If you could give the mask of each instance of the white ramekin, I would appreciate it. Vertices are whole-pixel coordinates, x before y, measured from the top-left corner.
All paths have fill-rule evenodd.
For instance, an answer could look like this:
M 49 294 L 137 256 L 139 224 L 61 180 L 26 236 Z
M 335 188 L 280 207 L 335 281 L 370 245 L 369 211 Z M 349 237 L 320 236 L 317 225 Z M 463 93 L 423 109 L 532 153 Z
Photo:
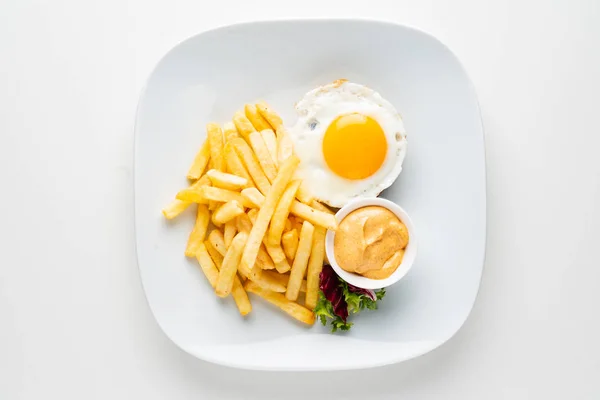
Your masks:
M 337 223 L 340 223 L 348 214 L 357 209 L 368 206 L 381 206 L 391 211 L 406 225 L 409 235 L 409 241 L 402 261 L 400 265 L 392 275 L 385 279 L 371 279 L 358 274 L 348 272 L 341 268 L 337 263 L 335 257 L 334 245 L 335 231 L 328 231 L 326 237 L 326 254 L 331 265 L 338 275 L 347 282 L 355 286 L 366 289 L 378 289 L 387 287 L 397 282 L 405 276 L 411 268 L 416 257 L 417 251 L 417 240 L 413 223 L 407 213 L 398 205 L 388 200 L 380 198 L 365 198 L 351 201 L 342 208 L 336 214 Z

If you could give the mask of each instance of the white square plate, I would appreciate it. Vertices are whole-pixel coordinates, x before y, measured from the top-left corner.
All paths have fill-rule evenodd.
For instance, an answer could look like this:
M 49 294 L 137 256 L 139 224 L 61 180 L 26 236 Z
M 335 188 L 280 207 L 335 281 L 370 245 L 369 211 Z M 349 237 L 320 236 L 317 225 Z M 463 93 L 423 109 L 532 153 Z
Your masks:
M 221 28 L 194 36 L 175 47 L 162 59 L 150 77 L 139 104 L 136 128 L 135 161 L 135 216 L 138 258 L 142 281 L 152 311 L 167 336 L 186 352 L 208 361 L 241 368 L 271 370 L 328 370 L 363 368 L 398 362 L 426 353 L 447 341 L 462 325 L 472 308 L 479 286 L 484 257 L 486 221 L 485 196 L 485 159 L 482 127 L 474 89 L 456 57 L 439 41 L 425 33 L 399 25 L 355 20 L 302 20 L 243 24 Z M 205 136 L 204 125 L 210 121 L 226 122 L 244 103 L 264 99 L 280 112 L 287 124 L 295 122 L 293 105 L 306 91 L 341 77 L 376 89 L 402 113 L 408 135 L 408 152 L 403 171 L 396 183 L 382 195 L 398 203 L 411 214 L 419 235 L 420 249 L 413 270 L 388 292 L 378 311 L 365 311 L 354 319 L 355 325 L 349 333 L 331 335 L 321 324 L 307 329 L 253 296 L 253 311 L 246 319 L 240 317 L 231 299 L 218 300 L 195 261 L 184 258 L 183 251 L 193 223 L 193 209 L 172 222 L 165 221 L 160 211 L 186 183 L 185 173 Z

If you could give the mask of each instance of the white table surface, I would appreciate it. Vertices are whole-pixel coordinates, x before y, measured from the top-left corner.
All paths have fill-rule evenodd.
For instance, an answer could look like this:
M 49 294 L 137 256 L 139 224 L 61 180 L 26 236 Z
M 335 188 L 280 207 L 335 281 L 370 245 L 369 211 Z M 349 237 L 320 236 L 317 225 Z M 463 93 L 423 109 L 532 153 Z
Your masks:
M 600 1 L 478 1 L 474 0 L 364 1 L 206 1 L 192 0 L 150 1 L 3 0 L 0 6 L 0 297 L 0 399 L 209 399 L 405 398 L 414 399 L 600 399 L 600 68 Z M 260 19 L 316 16 L 373 18 L 404 23 L 430 32 L 448 45 L 463 62 L 478 91 L 485 126 L 488 169 L 488 234 L 487 259 L 478 300 L 465 326 L 450 342 L 432 353 L 403 364 L 370 370 L 338 373 L 266 373 L 235 370 L 204 363 L 180 351 L 160 331 L 149 310 L 141 288 L 134 249 L 132 179 L 133 123 L 138 96 L 148 74 L 162 55 L 178 42 L 206 29 L 230 23 Z

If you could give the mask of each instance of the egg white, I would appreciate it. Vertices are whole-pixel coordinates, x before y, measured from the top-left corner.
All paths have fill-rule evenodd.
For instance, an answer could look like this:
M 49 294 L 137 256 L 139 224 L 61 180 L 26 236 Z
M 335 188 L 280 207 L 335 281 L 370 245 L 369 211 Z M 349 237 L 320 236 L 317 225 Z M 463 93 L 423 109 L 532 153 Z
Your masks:
M 344 81 L 336 81 L 330 84 L 315 89 L 307 93 L 296 105 L 298 119 L 296 123 L 289 131 L 294 144 L 294 148 L 301 161 L 297 175 L 304 180 L 303 185 L 319 200 L 333 207 L 342 207 L 351 199 L 376 196 L 394 182 L 402 170 L 402 164 L 405 157 L 407 145 L 406 134 L 402 120 L 395 108 L 378 93 L 362 85 Z M 362 180 L 350 180 L 337 175 L 327 166 L 322 149 L 323 138 L 328 127 L 337 117 L 352 113 L 357 113 L 370 117 L 379 123 L 385 135 L 388 147 L 385 159 L 380 168 L 372 175 Z

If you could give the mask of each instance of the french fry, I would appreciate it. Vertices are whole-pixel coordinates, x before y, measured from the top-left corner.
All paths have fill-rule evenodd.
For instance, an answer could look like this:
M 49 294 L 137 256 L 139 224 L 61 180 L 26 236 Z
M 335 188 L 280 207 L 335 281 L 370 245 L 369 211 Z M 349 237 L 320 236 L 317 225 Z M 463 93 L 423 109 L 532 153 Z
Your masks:
M 229 190 L 213 187 L 207 186 L 203 186 L 194 190 L 197 194 L 200 200 L 209 200 L 218 202 L 222 202 L 237 201 L 241 205 L 248 208 L 253 207 L 253 204 L 245 199 L 240 193 Z
M 224 237 L 223 233 L 219 230 L 217 229 L 213 229 L 208 236 L 208 240 L 214 249 L 215 249 L 223 256 L 225 256 L 228 247 L 225 244 Z
M 300 218 L 292 215 L 288 218 L 291 220 L 292 225 L 292 229 L 296 229 L 299 233 L 301 231 L 302 227 L 303 220 Z
M 208 209 L 205 205 L 199 204 L 197 211 L 196 221 L 193 229 L 189 236 L 185 252 L 186 257 L 194 257 L 200 245 L 204 240 L 207 231 L 209 220 L 209 213 Z
M 231 293 L 233 287 L 233 283 L 235 278 L 241 256 L 248 237 L 244 232 L 239 232 L 234 238 L 226 254 L 225 254 L 215 289 L 215 293 L 220 297 L 225 297 Z
M 227 173 L 214 169 L 210 169 L 212 170 L 207 171 L 206 175 L 211 180 L 212 186 L 224 189 L 231 190 L 239 190 L 248 186 L 248 181 L 246 178 L 232 174 Z
M 298 246 L 299 237 L 297 229 L 292 229 L 282 235 L 282 246 L 285 254 L 288 260 L 294 260 Z
M 245 284 L 245 289 L 249 292 L 261 297 L 267 301 L 281 309 L 286 313 L 299 321 L 309 325 L 315 324 L 315 316 L 313 312 L 302 306 L 294 302 L 287 299 L 283 294 L 270 291 L 262 288 L 252 281 L 247 281 Z
M 321 226 L 331 230 L 337 230 L 337 223 L 334 215 L 330 212 L 319 211 L 307 205 L 296 200 L 294 200 L 290 208 L 290 213 L 297 217 L 307 220 L 314 225 Z M 264 196 L 258 196 L 256 192 L 252 192 L 252 200 L 248 199 L 248 194 L 245 196 L 248 202 L 252 203 L 254 207 L 263 207 L 264 201 Z
M 236 218 L 236 227 L 239 232 L 245 232 L 249 234 L 251 230 L 253 225 L 248 215 L 246 214 L 242 214 Z
M 275 267 L 279 273 L 284 273 L 288 272 L 291 268 L 286 258 L 285 253 L 280 245 L 273 246 L 266 243 L 265 239 L 265 246 L 269 255 L 273 259 L 277 259 L 277 262 L 274 261 Z
M 269 231 L 267 238 L 268 243 L 271 245 L 276 245 L 281 243 L 281 239 L 290 210 L 291 205 L 294 200 L 296 192 L 300 185 L 301 181 L 297 180 L 289 183 L 284 192 L 279 200 L 271 220 Z M 273 260 L 277 262 L 282 260 Z
M 290 275 L 288 274 L 281 274 L 277 272 L 273 271 L 263 271 L 263 275 L 265 275 L 283 285 L 287 287 Z M 304 294 L 307 290 L 307 281 L 303 280 L 300 287 L 300 292 Z
M 187 179 L 194 180 L 199 179 L 206 168 L 209 162 L 210 158 L 210 147 L 207 139 L 203 144 L 195 157 L 193 162 L 187 174 Z
M 258 209 L 252 209 L 248 210 L 247 214 L 252 224 L 255 224 L 257 216 L 258 216 Z
M 265 247 L 264 244 L 261 244 L 257 257 L 257 259 L 256 263 L 261 269 L 266 270 L 271 270 L 275 268 L 275 264 L 270 256 L 267 252 Z
M 303 181 L 296 193 L 296 198 L 300 201 L 308 205 L 309 205 L 314 201 L 314 197 L 306 188 L 306 186 Z
M 238 216 L 244 213 L 244 209 L 237 200 L 231 200 L 222 205 L 218 210 L 214 212 L 213 217 L 213 222 L 217 224 L 224 224 L 232 220 Z
M 251 303 L 245 290 L 242 283 L 241 283 L 240 279 L 237 275 L 234 276 L 234 280 L 231 294 L 236 304 L 241 315 L 244 316 L 250 313 L 252 309 Z
M 272 182 L 275 177 L 277 173 L 277 170 L 274 163 L 269 151 L 264 140 L 262 136 L 259 132 L 253 132 L 249 134 L 248 139 L 254 153 L 255 154 L 262 169 L 270 182 Z
M 310 222 L 315 225 L 324 227 L 324 228 L 332 230 L 337 230 L 337 223 L 334 215 L 321 211 L 319 211 L 305 204 L 298 201 L 294 201 L 289 211 L 296 216 Z
M 275 267 L 279 273 L 284 273 L 289 271 L 291 267 L 287 261 L 281 245 L 278 244 L 274 246 L 269 245 L 265 237 L 261 245 L 261 249 L 265 248 L 271 260 L 276 259 L 280 261 L 276 262 L 273 261 Z M 247 214 L 239 216 L 236 222 L 239 229 L 250 232 L 258 214 L 257 209 L 250 209 Z M 260 249 L 259 253 L 260 256 Z
M 283 126 L 283 122 L 280 116 L 266 103 L 266 102 L 262 101 L 256 104 L 258 111 L 260 114 L 269 124 L 275 130 L 279 129 L 280 126 Z
M 280 126 L 276 131 L 277 140 L 278 162 L 280 164 L 282 163 L 293 154 L 294 150 L 293 146 L 293 142 L 287 131 L 284 126 Z
M 223 255 L 213 246 L 211 242 L 208 239 L 204 241 L 204 244 L 207 250 L 218 269 L 220 270 L 222 263 L 223 259 Z
M 313 202 L 305 203 L 308 204 L 313 208 L 319 211 L 321 211 L 332 215 L 336 215 L 335 214 L 333 211 L 323 204 L 316 200 L 311 201 Z
M 298 297 L 301 283 L 306 272 L 311 251 L 314 229 L 313 225 L 309 221 L 304 221 L 296 254 L 291 270 L 288 284 L 286 292 L 286 298 L 289 300 L 296 301 Z
M 251 312 L 252 307 L 247 294 L 238 276 L 234 277 L 232 290 L 231 294 L 236 304 L 241 315 L 244 316 Z M 206 239 L 204 245 L 216 267 L 220 271 L 223 261 L 223 257 Z M 218 271 L 217 275 L 213 286 L 215 288 L 218 277 Z
M 268 179 L 255 155 L 247 143 L 241 139 L 235 139 L 230 142 L 234 147 L 237 153 L 241 159 L 243 164 L 252 178 L 256 186 L 263 194 L 267 193 L 270 187 L 269 179 Z
M 285 223 L 285 225 L 284 232 L 288 232 L 293 229 L 292 223 L 289 217 L 288 217 Z
M 228 172 L 233 174 L 247 179 L 247 187 L 253 187 L 254 183 L 250 175 L 246 169 L 235 149 L 232 143 L 236 138 L 234 138 L 229 140 L 225 146 L 224 155 L 227 167 Z
M 246 188 L 241 191 L 242 196 L 248 201 L 253 204 L 253 207 L 258 208 L 259 208 L 264 201 L 264 196 L 255 188 Z
M 209 143 L 210 151 L 210 156 L 213 163 L 212 168 L 216 169 L 220 171 L 225 171 L 225 163 L 223 155 L 223 150 L 224 146 L 223 139 L 223 134 L 220 125 L 216 123 L 208 123 L 206 127 L 207 133 L 207 138 Z
M 257 208 L 263 207 L 262 206 L 266 197 L 255 188 L 249 188 L 247 189 L 242 190 L 241 194 Z
M 225 143 L 235 138 L 241 137 L 240 136 L 234 123 L 232 122 L 226 122 L 223 126 L 223 134 Z
M 259 132 L 266 129 L 271 129 L 271 125 L 267 121 L 258 111 L 257 106 L 253 104 L 246 104 L 244 108 L 245 114 L 248 119 L 252 124 L 255 129 Z
M 208 205 L 208 200 L 202 196 L 199 190 L 202 186 L 195 187 L 194 185 L 180 191 L 176 195 L 176 199 L 187 202 L 193 203 L 204 204 Z
M 170 204 L 163 208 L 162 212 L 165 218 L 170 220 L 176 217 L 182 213 L 192 202 L 183 201 L 178 199 L 174 199 Z
M 242 266 L 251 270 L 255 263 L 258 252 L 268 227 L 270 221 L 275 209 L 278 200 L 281 196 L 294 173 L 299 163 L 299 159 L 293 155 L 282 165 L 270 189 L 267 194 L 264 202 L 258 213 L 258 216 L 251 231 L 240 262 Z
M 214 288 L 218 280 L 219 272 L 204 243 L 200 243 L 195 255 L 201 268 L 210 284 Z
M 233 122 L 236 127 L 239 134 L 245 139 L 247 139 L 250 133 L 256 131 L 256 130 L 250 121 L 246 116 L 243 111 L 239 111 L 234 114 L 233 118 Z
M 224 242 L 226 247 L 228 248 L 237 232 L 236 223 L 236 221 L 237 220 L 233 219 L 225 223 L 224 228 L 223 235 L 224 233 Z
M 326 229 L 318 226 L 314 229 L 312 247 L 307 269 L 307 279 L 306 277 L 307 285 L 305 303 L 306 307 L 310 309 L 315 309 L 318 299 L 320 276 L 325 255 L 325 243 Z
M 267 129 L 260 131 L 261 136 L 262 136 L 268 150 L 276 168 L 278 165 L 277 144 L 277 140 L 275 134 L 272 129 Z
M 257 285 L 267 290 L 279 293 L 285 293 L 287 287 L 281 283 L 277 280 L 266 274 L 266 272 L 272 272 L 270 271 L 266 271 L 260 270 L 259 269 L 260 273 L 254 277 L 248 278 Z

